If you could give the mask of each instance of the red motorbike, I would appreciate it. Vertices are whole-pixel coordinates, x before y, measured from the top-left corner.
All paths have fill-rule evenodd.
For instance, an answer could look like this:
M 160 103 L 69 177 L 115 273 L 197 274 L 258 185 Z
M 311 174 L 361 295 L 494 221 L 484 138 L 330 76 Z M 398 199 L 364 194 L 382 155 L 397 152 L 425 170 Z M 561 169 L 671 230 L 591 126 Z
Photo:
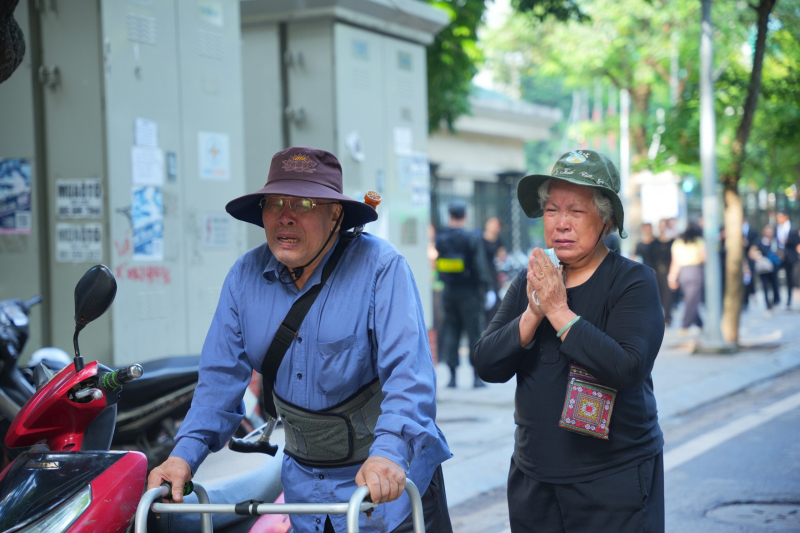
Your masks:
M 116 281 L 105 266 L 94 266 L 86 273 L 75 288 L 75 314 L 76 328 L 73 340 L 76 355 L 73 363 L 54 375 L 44 364 L 34 367 L 34 379 L 37 391 L 24 405 L 10 425 L 5 441 L 9 448 L 31 447 L 0 472 L 0 531 L 27 532 L 52 531 L 124 531 L 130 523 L 146 479 L 147 459 L 141 452 L 109 451 L 114 430 L 117 404 L 124 384 L 143 375 L 141 366 L 135 365 L 114 371 L 95 362 L 84 365 L 78 346 L 78 332 L 108 309 L 116 294 Z

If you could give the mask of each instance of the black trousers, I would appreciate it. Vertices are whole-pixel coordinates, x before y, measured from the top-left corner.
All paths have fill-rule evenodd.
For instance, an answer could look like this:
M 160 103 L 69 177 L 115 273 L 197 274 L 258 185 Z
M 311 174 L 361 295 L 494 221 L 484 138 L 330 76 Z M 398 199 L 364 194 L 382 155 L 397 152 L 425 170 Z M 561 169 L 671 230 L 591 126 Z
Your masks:
M 518 470 L 512 458 L 508 484 L 508 499 L 511 533 L 590 533 L 603 532 L 626 533 L 664 533 L 665 527 L 663 452 L 658 455 L 638 465 L 608 476 L 590 481 L 568 484 L 550 484 L 537 481 Z
M 462 332 L 467 334 L 471 353 L 472 349 L 479 340 L 482 332 L 483 326 L 482 322 L 484 313 L 483 302 L 484 295 L 473 286 L 460 286 L 454 287 L 446 286 L 442 295 L 444 315 L 442 330 L 442 342 L 443 358 L 450 368 L 454 369 L 459 365 L 458 351 Z
M 656 278 L 664 316 L 665 324 L 669 325 L 671 324 L 672 298 L 673 294 L 669 286 L 667 277 L 668 277 L 666 270 L 664 272 L 656 271 Z
M 779 286 L 777 272 L 773 271 L 759 274 L 766 303 L 767 309 L 772 309 L 772 307 L 780 302 Z M 773 292 L 773 298 L 770 302 L 770 292 Z
M 452 527 L 448 510 L 441 464 L 435 471 L 426 492 L 421 496 L 426 533 L 452 533 Z M 394 529 L 392 533 L 413 533 L 413 527 L 412 516 L 410 514 L 398 527 Z M 323 533 L 336 533 L 329 517 L 327 516 Z
M 787 295 L 787 306 L 791 306 L 792 295 L 794 284 L 794 267 L 795 261 L 790 261 L 784 260 L 784 261 L 779 268 L 784 269 L 786 277 Z

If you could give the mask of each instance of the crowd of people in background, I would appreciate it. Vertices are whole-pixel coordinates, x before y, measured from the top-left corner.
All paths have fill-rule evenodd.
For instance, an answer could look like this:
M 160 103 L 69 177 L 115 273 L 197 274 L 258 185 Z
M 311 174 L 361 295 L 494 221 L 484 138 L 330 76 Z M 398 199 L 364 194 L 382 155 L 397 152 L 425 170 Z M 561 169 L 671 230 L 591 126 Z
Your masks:
M 704 300 L 704 273 L 707 256 L 701 218 L 688 222 L 681 232 L 677 218 L 661 219 L 655 228 L 651 223 L 642 224 L 640 240 L 633 251 L 634 258 L 652 269 L 655 273 L 666 327 L 672 326 L 675 307 L 683 301 L 683 314 L 679 324 L 679 335 L 699 334 L 703 327 L 700 307 Z M 747 308 L 760 284 L 768 313 L 783 302 L 790 309 L 794 292 L 800 291 L 800 228 L 790 222 L 789 215 L 784 210 L 770 215 L 775 225 L 767 224 L 760 228 L 752 227 L 746 219 L 742 228 L 744 258 L 743 265 L 743 309 Z M 466 307 L 472 307 L 474 315 L 478 299 L 477 292 L 485 294 L 479 328 L 482 332 L 490 323 L 500 306 L 504 288 L 508 281 L 506 273 L 497 267 L 506 261 L 507 251 L 501 236 L 502 225 L 498 217 L 492 216 L 485 220 L 483 231 L 470 231 L 477 255 L 479 249 L 485 260 L 480 262 L 487 271 L 483 281 L 469 283 L 476 292 L 475 305 L 467 306 L 451 303 L 449 312 L 445 311 L 445 326 L 440 333 L 446 340 L 441 350 L 452 371 L 450 386 L 455 386 L 456 351 L 459 344 L 458 337 L 472 329 L 471 336 L 475 336 L 477 317 L 471 317 L 472 328 L 453 327 L 462 320 L 453 320 L 454 315 L 462 315 Z M 724 286 L 725 253 L 724 242 L 724 228 L 720 233 L 721 278 Z M 603 240 L 610 250 L 620 254 L 619 239 L 615 236 Z M 438 254 L 431 242 L 430 258 L 433 266 Z M 476 377 L 474 386 L 483 386 L 482 382 Z M 782 282 L 786 284 L 786 292 L 780 291 Z M 440 235 L 448 234 L 448 230 L 443 230 Z
M 659 220 L 657 234 L 650 222 L 641 226 L 641 240 L 637 243 L 634 253 L 638 260 L 653 269 L 657 280 L 666 325 L 671 326 L 673 309 L 681 298 L 685 304 L 679 334 L 687 334 L 692 325 L 702 329 L 703 323 L 698 310 L 704 296 L 704 267 L 707 258 L 701 219 L 688 223 L 682 233 L 678 234 L 676 218 Z M 742 229 L 744 258 L 743 267 L 743 282 L 744 286 L 743 307 L 747 307 L 756 292 L 756 284 L 760 283 L 763 291 L 766 307 L 769 312 L 782 302 L 779 273 L 783 270 L 786 287 L 785 298 L 786 307 L 790 309 L 793 294 L 800 285 L 800 230 L 790 222 L 788 213 L 781 211 L 774 214 L 776 225 L 766 224 L 758 231 L 745 220 Z M 725 253 L 724 242 L 721 242 L 722 278 L 724 284 Z M 724 240 L 724 229 L 719 236 Z

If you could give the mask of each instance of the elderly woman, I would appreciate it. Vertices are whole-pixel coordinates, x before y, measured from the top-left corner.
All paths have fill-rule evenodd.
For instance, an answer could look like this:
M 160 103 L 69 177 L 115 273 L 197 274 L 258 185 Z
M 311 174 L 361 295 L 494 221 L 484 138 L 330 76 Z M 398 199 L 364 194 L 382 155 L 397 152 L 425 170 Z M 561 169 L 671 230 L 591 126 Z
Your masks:
M 618 196 L 620 175 L 608 157 L 585 149 L 564 154 L 555 165 L 551 176 L 533 175 L 522 178 L 518 190 L 519 203 L 530 218 L 543 217 L 546 246 L 554 249 L 560 266 L 552 263 L 544 251 L 536 247 L 530 257 L 528 267 L 515 277 L 495 317 L 474 350 L 474 363 L 480 377 L 487 382 L 505 382 L 516 376 L 515 420 L 517 427 L 508 483 L 508 498 L 511 532 L 655 532 L 664 530 L 663 437 L 658 423 L 651 371 L 665 332 L 656 279 L 651 269 L 608 251 L 602 239 L 617 228 L 624 239 L 622 204 Z

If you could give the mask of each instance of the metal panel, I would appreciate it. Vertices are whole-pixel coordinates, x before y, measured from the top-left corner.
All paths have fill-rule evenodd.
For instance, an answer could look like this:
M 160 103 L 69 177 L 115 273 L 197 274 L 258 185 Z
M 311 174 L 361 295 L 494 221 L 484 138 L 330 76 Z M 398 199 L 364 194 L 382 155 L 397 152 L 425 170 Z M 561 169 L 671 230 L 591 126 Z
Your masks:
M 417 179 L 412 183 L 401 174 L 394 133 L 398 127 L 410 131 L 413 139 L 411 148 L 413 153 L 421 155 L 423 164 L 426 165 L 428 132 L 426 79 L 427 75 L 425 47 L 390 37 L 383 37 L 384 82 L 387 135 L 391 135 L 389 142 L 385 143 L 391 188 L 392 205 L 397 205 L 392 211 L 390 217 L 391 239 L 409 263 L 417 283 L 428 327 L 433 326 L 432 295 L 430 267 L 427 255 L 428 229 L 430 222 L 429 196 L 427 192 L 430 182 L 421 182 Z
M 49 67 L 57 66 L 59 70 L 58 84 L 44 90 L 44 114 L 47 169 L 46 183 L 48 196 L 55 196 L 56 180 L 75 178 L 100 178 L 106 186 L 102 100 L 102 43 L 97 31 L 100 26 L 98 4 L 97 0 L 74 0 L 60 10 L 58 2 L 43 2 L 41 10 L 42 58 L 43 65 Z M 53 344 L 71 353 L 72 347 L 74 304 L 73 293 L 75 284 L 90 266 L 91 262 L 71 263 L 57 262 L 54 251 L 57 244 L 56 233 L 57 218 L 53 203 L 49 201 L 48 228 L 50 246 L 49 265 L 51 290 L 49 295 Z M 97 359 L 104 363 L 111 363 L 111 312 L 89 326 L 81 337 L 81 352 L 89 359 Z M 110 261 L 108 227 L 104 220 L 79 222 L 101 223 L 103 230 L 103 262 Z
M 203 10 L 198 2 L 178 1 L 180 99 L 184 176 L 182 190 L 185 212 L 186 295 L 187 343 L 190 352 L 200 352 L 213 315 L 226 274 L 235 261 L 246 249 L 245 226 L 225 213 L 225 203 L 245 193 L 244 137 L 242 89 L 241 42 L 239 7 L 238 0 L 220 0 L 215 2 L 203 2 Z
M 247 111 L 244 116 L 245 148 L 246 188 L 247 192 L 253 192 L 261 188 L 266 182 L 272 155 L 284 148 L 282 136 L 281 82 L 279 31 L 277 24 L 264 24 L 253 26 L 242 27 L 242 43 L 243 89 L 244 107 Z M 247 247 L 252 248 L 265 242 L 264 230 L 248 223 L 247 228 Z
M 399 170 L 401 162 L 396 153 L 395 128 L 410 132 L 413 142 L 410 148 L 413 153 L 424 156 L 427 149 L 427 113 L 425 48 L 421 46 L 342 23 L 335 23 L 334 28 L 336 124 L 337 154 L 343 166 L 345 193 L 357 199 L 361 198 L 366 190 L 378 190 L 385 198 L 379 208 L 379 220 L 365 229 L 392 242 L 408 260 L 417 282 L 427 322 L 432 326 L 432 300 L 427 253 L 427 231 L 430 218 L 428 205 L 422 202 L 407 179 L 401 179 Z M 353 156 L 353 145 L 348 146 L 348 137 L 352 140 L 356 134 L 364 157 L 362 162 Z
M 11 158 L 23 158 L 31 161 L 31 232 L 27 234 L 0 234 L 0 260 L 3 274 L 0 278 L 0 300 L 11 298 L 29 298 L 44 291 L 41 282 L 42 266 L 38 259 L 42 252 L 40 240 L 46 230 L 39 221 L 41 196 L 44 191 L 40 188 L 44 181 L 38 159 L 42 154 L 37 153 L 34 123 L 34 81 L 29 5 L 25 1 L 16 7 L 14 16 L 24 35 L 28 37 L 27 50 L 23 62 L 11 77 L 0 85 L 0 113 L 4 124 L 14 126 L 0 128 L 0 159 Z M 34 308 L 30 316 L 30 336 L 22 358 L 27 357 L 45 342 L 44 304 Z
M 107 128 L 109 221 L 111 248 L 106 252 L 118 282 L 118 294 L 112 310 L 114 314 L 113 334 L 114 364 L 121 365 L 144 361 L 163 356 L 187 353 L 184 283 L 185 271 L 182 185 L 185 181 L 185 153 L 181 144 L 176 9 L 174 1 L 145 2 L 136 3 L 102 0 L 103 53 Z M 132 148 L 136 142 L 135 125 L 137 118 L 151 120 L 157 125 L 157 150 L 176 154 L 178 172 L 173 179 L 161 172 L 162 183 L 155 187 L 163 196 L 163 258 L 138 259 L 134 251 L 140 230 L 134 231 L 132 220 L 133 188 L 144 186 L 140 180 L 134 181 L 132 166 Z
M 337 144 L 336 151 L 343 168 L 345 194 L 360 200 L 367 190 L 377 190 L 382 194 L 386 194 L 385 177 L 387 170 L 385 145 L 391 142 L 386 126 L 386 95 L 383 89 L 384 72 L 383 55 L 384 37 L 369 31 L 342 24 L 334 24 L 336 66 L 335 85 L 335 95 L 337 114 Z M 364 159 L 360 161 L 353 142 L 356 137 Z M 387 202 L 378 208 L 382 215 L 391 202 Z M 349 136 L 351 143 L 351 149 L 346 144 Z
M 333 29 L 330 21 L 321 20 L 288 22 L 288 45 L 287 56 L 291 62 L 288 69 L 289 107 L 295 117 L 290 126 L 289 144 L 296 146 L 310 146 L 335 153 L 337 145 L 335 137 L 334 124 L 336 113 L 334 102 L 334 60 Z

